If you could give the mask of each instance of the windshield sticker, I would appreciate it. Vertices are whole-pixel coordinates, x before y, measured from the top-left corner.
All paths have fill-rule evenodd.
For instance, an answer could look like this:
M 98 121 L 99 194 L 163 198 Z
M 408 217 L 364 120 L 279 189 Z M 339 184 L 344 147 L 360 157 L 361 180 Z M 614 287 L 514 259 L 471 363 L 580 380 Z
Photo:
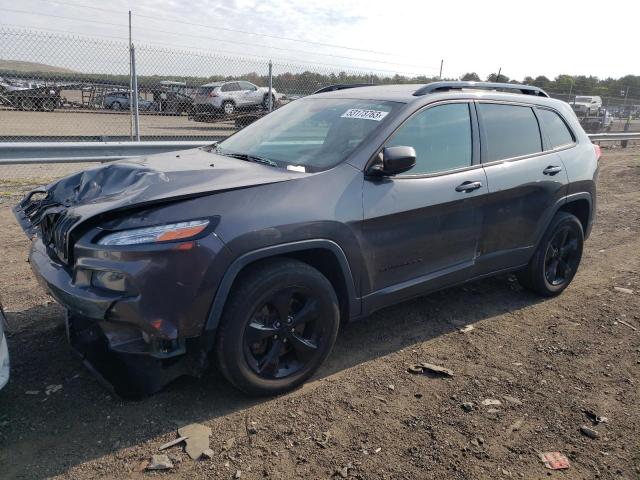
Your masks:
M 286 169 L 290 171 L 300 172 L 302 173 L 306 173 L 306 170 L 304 166 L 294 165 L 287 165 Z
M 381 121 L 389 112 L 375 110 L 355 109 L 349 109 L 341 116 L 342 118 L 363 119 L 378 121 Z

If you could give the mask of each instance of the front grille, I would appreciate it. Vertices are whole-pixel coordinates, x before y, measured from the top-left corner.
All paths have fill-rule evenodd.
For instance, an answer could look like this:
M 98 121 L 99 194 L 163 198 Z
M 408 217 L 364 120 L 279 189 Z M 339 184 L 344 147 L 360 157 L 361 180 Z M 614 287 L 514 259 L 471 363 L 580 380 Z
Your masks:
M 59 212 L 47 214 L 40 225 L 41 234 L 44 243 L 54 251 L 56 255 L 63 263 L 67 264 L 70 259 L 70 251 L 69 238 L 71 229 L 79 218 L 68 214 L 65 209 Z
M 41 189 L 35 189 L 27 194 L 23 199 L 13 210 L 20 224 L 31 239 L 38 232 L 50 255 L 54 255 L 65 264 L 69 264 L 71 251 L 70 238 L 70 233 L 80 217 L 69 214 L 67 207 L 52 198 L 48 191 Z

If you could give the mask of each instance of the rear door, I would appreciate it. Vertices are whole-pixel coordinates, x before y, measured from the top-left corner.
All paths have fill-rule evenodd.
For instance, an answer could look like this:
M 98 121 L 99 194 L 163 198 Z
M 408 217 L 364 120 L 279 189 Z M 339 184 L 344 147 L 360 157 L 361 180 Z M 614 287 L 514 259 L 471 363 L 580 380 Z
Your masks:
M 220 90 L 223 100 L 231 100 L 237 105 L 242 105 L 240 87 L 237 82 L 229 82 L 224 84 L 223 84 Z
M 474 262 L 482 224 L 479 205 L 487 191 L 485 174 L 479 162 L 479 145 L 473 105 L 466 101 L 429 106 L 410 117 L 387 142 L 385 146 L 413 146 L 417 155 L 416 166 L 408 172 L 391 177 L 365 179 L 363 190 L 364 213 L 363 236 L 363 247 L 369 271 L 368 285 L 372 288 L 365 308 L 372 309 L 410 297 L 437 286 L 470 269 Z
M 549 222 L 555 205 L 566 195 L 568 179 L 558 148 L 552 148 L 549 140 L 542 132 L 535 107 L 529 105 L 480 101 L 476 103 L 480 127 L 482 160 L 488 183 L 489 192 L 483 205 L 483 218 L 482 239 L 477 268 L 479 274 L 510 268 L 526 264 L 531 256 L 538 240 Z M 575 141 L 569 134 L 570 144 Z M 549 126 L 554 132 L 556 127 Z

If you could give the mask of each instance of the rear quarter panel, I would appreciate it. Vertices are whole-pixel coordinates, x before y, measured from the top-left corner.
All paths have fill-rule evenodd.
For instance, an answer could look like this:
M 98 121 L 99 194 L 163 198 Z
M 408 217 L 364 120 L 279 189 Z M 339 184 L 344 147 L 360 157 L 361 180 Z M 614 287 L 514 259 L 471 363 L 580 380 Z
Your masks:
M 567 195 L 570 202 L 572 198 L 586 197 L 588 195 L 591 205 L 589 225 L 593 221 L 595 213 L 597 188 L 596 187 L 597 178 L 599 170 L 599 162 L 596 156 L 594 146 L 582 127 L 568 104 L 562 103 L 560 108 L 561 112 L 569 124 L 577 139 L 577 145 L 573 148 L 560 151 L 559 153 L 565 166 L 569 182 Z

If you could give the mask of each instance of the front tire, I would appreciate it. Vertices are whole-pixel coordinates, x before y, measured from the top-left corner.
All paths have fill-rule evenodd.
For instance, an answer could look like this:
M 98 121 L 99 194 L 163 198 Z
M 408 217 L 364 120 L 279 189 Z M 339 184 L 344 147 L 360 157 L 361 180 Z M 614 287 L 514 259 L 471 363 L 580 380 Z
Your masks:
M 542 296 L 551 297 L 559 295 L 572 281 L 579 266 L 583 250 L 584 234 L 582 225 L 578 218 L 567 212 L 557 212 L 536 250 L 527 267 L 516 274 L 522 286 Z
M 251 395 L 274 395 L 291 390 L 306 381 L 319 367 L 329 354 L 335 342 L 339 325 L 339 305 L 334 289 L 326 277 L 309 265 L 293 259 L 275 259 L 262 262 L 240 276 L 226 306 L 216 339 L 216 354 L 219 367 L 224 376 L 237 388 Z
M 55 99 L 44 99 L 42 103 L 42 109 L 47 112 L 52 112 L 56 109 L 57 103 Z
M 269 105 L 269 96 L 270 95 L 266 94 L 263 99 L 263 107 L 266 109 L 268 109 Z M 276 109 L 276 99 L 274 95 L 272 95 L 272 108 Z

